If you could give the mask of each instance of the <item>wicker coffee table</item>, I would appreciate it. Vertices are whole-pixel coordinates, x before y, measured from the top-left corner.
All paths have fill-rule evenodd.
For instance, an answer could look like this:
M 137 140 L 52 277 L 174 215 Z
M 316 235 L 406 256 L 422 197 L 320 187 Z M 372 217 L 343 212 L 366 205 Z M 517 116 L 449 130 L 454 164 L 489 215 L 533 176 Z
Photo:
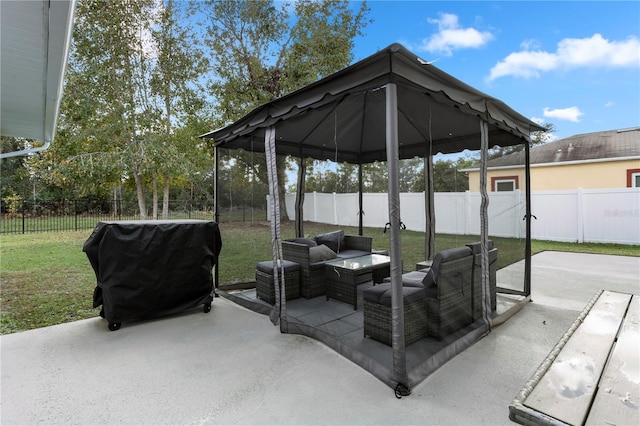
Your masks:
M 340 259 L 327 262 L 325 268 L 325 275 L 327 279 L 326 290 L 326 299 L 335 299 L 353 305 L 355 311 L 357 308 L 357 286 L 368 281 L 381 282 L 383 278 L 388 277 L 390 268 L 390 257 L 382 255 L 373 254 L 349 259 Z

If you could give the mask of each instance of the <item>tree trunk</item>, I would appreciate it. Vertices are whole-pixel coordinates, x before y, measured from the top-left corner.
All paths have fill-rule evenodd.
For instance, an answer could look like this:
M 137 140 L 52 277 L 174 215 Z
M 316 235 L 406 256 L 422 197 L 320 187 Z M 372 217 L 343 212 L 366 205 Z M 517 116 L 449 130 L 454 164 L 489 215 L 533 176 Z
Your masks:
M 117 188 L 113 188 L 113 206 L 112 213 L 113 217 L 117 217 L 118 215 L 118 207 L 117 192 Z
M 152 175 L 152 179 L 153 205 L 152 209 L 153 213 L 153 219 L 156 220 L 158 219 L 158 201 L 157 180 L 157 174 L 156 170 L 153 170 Z
M 142 177 L 139 173 L 137 164 L 134 167 L 134 177 L 136 185 L 137 196 L 140 213 L 140 220 L 147 220 L 147 209 L 144 194 L 144 190 L 142 181 Z
M 169 199 L 170 179 L 169 175 L 165 175 L 164 178 L 163 204 L 162 213 L 162 217 L 163 221 L 168 219 L 169 207 Z

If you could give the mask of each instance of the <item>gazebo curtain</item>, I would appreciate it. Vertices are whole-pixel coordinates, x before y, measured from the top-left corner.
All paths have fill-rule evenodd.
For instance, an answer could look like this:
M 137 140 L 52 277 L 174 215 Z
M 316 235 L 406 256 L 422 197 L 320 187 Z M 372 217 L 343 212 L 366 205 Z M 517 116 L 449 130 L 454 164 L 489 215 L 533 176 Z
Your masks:
M 280 328 L 282 332 L 287 332 L 286 301 L 286 295 L 284 265 L 282 261 L 282 250 L 280 220 L 280 210 L 276 158 L 275 141 L 276 133 L 275 128 L 269 127 L 265 134 L 265 153 L 266 157 L 270 199 L 269 206 L 272 220 L 270 221 L 273 267 L 273 273 L 275 296 L 275 305 L 271 312 L 270 317 L 271 321 L 276 325 L 280 320 Z
M 391 318 L 392 322 L 393 373 L 399 386 L 406 386 L 407 380 L 406 357 L 404 328 L 404 312 L 402 288 L 402 264 L 400 226 L 399 167 L 397 89 L 395 84 L 389 83 L 386 87 L 386 126 L 388 182 L 388 201 L 390 232 L 390 256 L 391 260 L 390 275 L 392 286 Z

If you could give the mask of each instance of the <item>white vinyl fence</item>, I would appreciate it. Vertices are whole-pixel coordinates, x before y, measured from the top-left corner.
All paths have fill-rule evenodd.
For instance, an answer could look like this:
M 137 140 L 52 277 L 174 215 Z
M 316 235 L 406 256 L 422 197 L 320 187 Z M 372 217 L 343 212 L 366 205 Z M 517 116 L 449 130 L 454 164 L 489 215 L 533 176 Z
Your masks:
M 534 191 L 531 196 L 532 212 L 532 239 L 571 242 L 617 243 L 640 246 L 640 188 L 622 188 L 617 189 L 550 191 Z M 480 193 L 466 192 L 462 193 L 434 193 L 436 224 L 436 233 L 480 235 Z M 489 194 L 489 232 L 491 236 L 525 238 L 525 193 L 518 190 L 511 192 L 493 192 Z M 346 226 L 358 226 L 358 194 L 314 193 L 305 193 L 304 220 Z M 408 229 L 425 232 L 424 193 L 402 193 L 400 197 L 401 205 L 401 219 Z M 382 228 L 388 221 L 387 194 L 363 193 L 363 226 Z M 286 199 L 287 214 L 294 219 L 295 194 L 287 194 Z

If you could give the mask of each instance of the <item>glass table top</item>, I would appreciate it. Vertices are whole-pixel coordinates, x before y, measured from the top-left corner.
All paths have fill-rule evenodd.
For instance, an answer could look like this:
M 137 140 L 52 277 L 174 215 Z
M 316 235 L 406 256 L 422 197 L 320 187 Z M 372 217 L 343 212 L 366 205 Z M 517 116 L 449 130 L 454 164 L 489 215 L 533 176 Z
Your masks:
M 354 270 L 373 267 L 390 263 L 390 257 L 376 254 L 372 254 L 348 259 L 337 259 L 324 263 L 333 267 L 337 267 L 347 269 Z

